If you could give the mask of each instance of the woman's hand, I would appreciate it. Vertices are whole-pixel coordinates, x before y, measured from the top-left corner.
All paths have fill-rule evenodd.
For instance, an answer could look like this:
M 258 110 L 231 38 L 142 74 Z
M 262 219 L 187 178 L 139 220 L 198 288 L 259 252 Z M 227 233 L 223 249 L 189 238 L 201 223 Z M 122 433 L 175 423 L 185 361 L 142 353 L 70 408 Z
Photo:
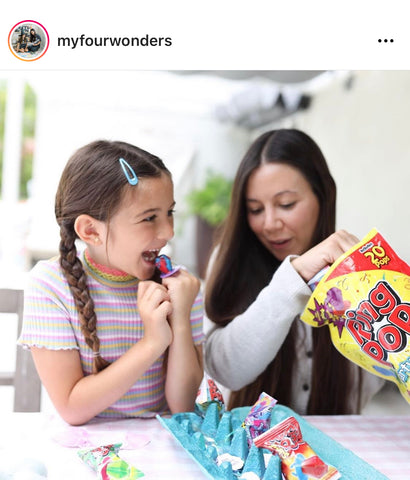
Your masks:
M 163 279 L 163 284 L 167 289 L 172 307 L 172 312 L 168 317 L 172 328 L 174 329 L 177 325 L 189 325 L 190 313 L 196 297 L 199 291 L 200 285 L 199 279 L 185 270 L 181 269 L 175 274 L 169 277 Z
M 300 256 L 291 261 L 294 268 L 306 282 L 308 281 L 325 266 L 333 264 L 340 256 L 360 241 L 357 237 L 344 230 L 339 230 L 331 235 L 326 239 Z
M 171 299 L 167 289 L 164 286 L 152 281 L 140 281 L 138 288 L 138 305 L 140 316 L 144 325 L 144 339 L 150 342 L 159 348 L 160 354 L 172 343 L 172 332 L 167 319 L 171 314 L 173 309 L 171 303 Z

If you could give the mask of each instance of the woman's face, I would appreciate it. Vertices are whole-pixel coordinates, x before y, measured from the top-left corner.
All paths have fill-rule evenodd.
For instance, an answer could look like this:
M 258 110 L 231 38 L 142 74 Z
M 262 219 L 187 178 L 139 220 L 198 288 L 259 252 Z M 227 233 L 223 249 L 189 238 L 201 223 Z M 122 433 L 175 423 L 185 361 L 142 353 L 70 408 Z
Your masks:
M 280 261 L 284 260 L 290 254 L 298 255 L 302 254 L 310 247 L 314 232 L 318 221 L 320 208 L 319 202 L 310 185 L 299 170 L 285 164 L 275 163 L 268 163 L 262 165 L 252 172 L 249 178 L 245 192 L 248 224 L 262 244 Z

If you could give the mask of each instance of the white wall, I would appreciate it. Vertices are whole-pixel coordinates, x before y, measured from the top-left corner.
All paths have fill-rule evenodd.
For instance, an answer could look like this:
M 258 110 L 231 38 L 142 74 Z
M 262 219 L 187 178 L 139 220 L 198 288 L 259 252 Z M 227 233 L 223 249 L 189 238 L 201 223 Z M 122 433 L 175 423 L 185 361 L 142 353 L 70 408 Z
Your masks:
M 337 212 L 337 227 L 349 230 L 360 237 L 364 236 L 372 227 L 376 227 L 395 250 L 406 262 L 410 263 L 410 218 L 408 194 L 410 187 L 410 144 L 409 125 L 410 103 L 410 71 L 359 71 L 352 73 L 352 87 L 346 90 L 346 83 L 349 79 L 349 74 L 335 76 L 333 81 L 322 87 L 315 95 L 310 109 L 300 113 L 284 122 L 283 126 L 292 126 L 305 131 L 315 139 L 323 151 L 337 184 L 338 191 Z M 264 130 L 278 126 L 278 125 L 265 126 Z

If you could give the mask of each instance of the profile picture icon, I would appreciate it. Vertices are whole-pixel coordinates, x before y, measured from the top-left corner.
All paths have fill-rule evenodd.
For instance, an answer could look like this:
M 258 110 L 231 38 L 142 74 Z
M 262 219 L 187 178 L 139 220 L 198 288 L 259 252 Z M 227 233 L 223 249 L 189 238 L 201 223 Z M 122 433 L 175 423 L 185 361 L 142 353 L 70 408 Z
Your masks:
M 9 34 L 8 41 L 10 51 L 14 56 L 23 61 L 32 61 L 37 60 L 45 54 L 49 45 L 49 36 L 47 30 L 39 23 L 33 20 L 25 20 L 14 25 Z

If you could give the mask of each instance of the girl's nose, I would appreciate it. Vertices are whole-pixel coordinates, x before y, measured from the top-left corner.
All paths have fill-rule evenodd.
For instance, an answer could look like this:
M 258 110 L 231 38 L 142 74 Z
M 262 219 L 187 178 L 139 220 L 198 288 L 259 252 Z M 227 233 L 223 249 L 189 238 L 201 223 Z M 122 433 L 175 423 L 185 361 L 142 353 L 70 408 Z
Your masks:
M 174 235 L 173 220 L 172 218 L 166 218 L 168 219 L 163 222 L 162 222 L 158 230 L 157 234 L 158 238 L 167 240 L 171 239 Z

